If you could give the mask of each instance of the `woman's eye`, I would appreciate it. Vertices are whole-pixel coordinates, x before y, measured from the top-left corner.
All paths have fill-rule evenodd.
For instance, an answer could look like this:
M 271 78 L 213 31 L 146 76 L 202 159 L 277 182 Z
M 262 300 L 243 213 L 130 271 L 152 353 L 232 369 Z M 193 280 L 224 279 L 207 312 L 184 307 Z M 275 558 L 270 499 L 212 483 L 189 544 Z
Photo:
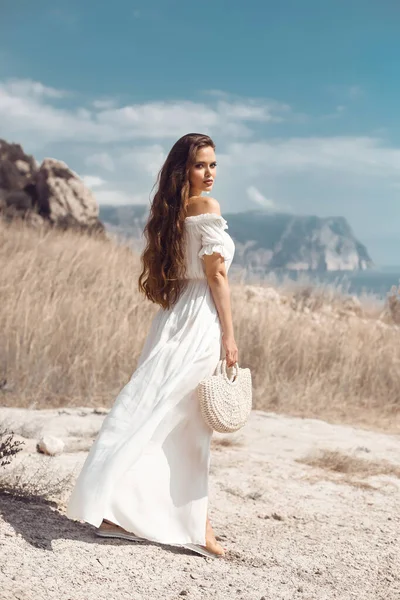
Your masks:
M 217 165 L 216 161 L 214 164 L 213 162 L 210 166 L 211 168 L 215 168 Z

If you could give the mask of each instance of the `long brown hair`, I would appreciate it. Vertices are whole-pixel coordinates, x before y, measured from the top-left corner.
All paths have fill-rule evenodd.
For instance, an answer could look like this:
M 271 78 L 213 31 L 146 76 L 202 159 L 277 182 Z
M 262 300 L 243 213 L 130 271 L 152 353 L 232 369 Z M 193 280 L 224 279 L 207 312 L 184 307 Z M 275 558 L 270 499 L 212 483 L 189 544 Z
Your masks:
M 180 138 L 171 149 L 158 175 L 157 181 L 158 186 L 151 205 L 149 217 L 144 230 L 144 234 L 147 242 L 141 258 L 143 268 L 138 281 L 139 288 L 149 300 L 160 305 L 165 309 L 169 308 L 178 300 L 184 285 L 185 264 L 184 259 L 184 222 L 186 215 L 186 207 L 189 197 L 190 188 L 189 177 L 189 169 L 195 163 L 197 151 L 201 148 L 210 146 L 215 150 L 215 144 L 209 136 L 196 133 L 190 133 Z

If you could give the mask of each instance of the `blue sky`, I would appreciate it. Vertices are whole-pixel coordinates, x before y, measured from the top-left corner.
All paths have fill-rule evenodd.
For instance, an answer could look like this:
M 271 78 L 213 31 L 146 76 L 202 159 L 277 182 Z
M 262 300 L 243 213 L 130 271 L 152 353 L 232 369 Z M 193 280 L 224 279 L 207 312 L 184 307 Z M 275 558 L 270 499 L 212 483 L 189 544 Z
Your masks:
M 263 207 L 269 210 L 308 214 L 345 216 L 377 264 L 400 264 L 400 121 L 399 117 L 400 67 L 400 3 L 396 0 L 292 0 L 204 1 L 197 3 L 179 0 L 92 2 L 76 2 L 3 0 L 0 27 L 0 137 L 20 143 L 39 160 L 48 155 L 63 160 L 88 181 L 100 203 L 146 203 L 158 169 L 175 139 L 192 130 L 211 134 L 217 145 L 219 173 L 214 192 L 224 212 Z

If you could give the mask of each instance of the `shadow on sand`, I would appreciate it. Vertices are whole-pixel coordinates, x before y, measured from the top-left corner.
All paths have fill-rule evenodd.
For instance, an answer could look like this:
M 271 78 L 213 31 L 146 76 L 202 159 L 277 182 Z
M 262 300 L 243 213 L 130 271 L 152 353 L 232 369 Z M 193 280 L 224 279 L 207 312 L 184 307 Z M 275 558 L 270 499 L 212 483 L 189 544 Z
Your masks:
M 193 555 L 192 552 L 183 548 L 149 542 L 135 542 L 114 538 L 101 538 L 95 535 L 96 528 L 89 524 L 71 520 L 59 511 L 56 503 L 39 497 L 16 497 L 9 494 L 0 494 L 0 517 L 14 529 L 16 534 L 20 534 L 27 543 L 36 548 L 53 551 L 52 542 L 58 539 L 67 539 L 82 542 L 114 546 L 124 544 L 145 546 L 152 545 L 159 546 L 174 554 L 182 554 Z

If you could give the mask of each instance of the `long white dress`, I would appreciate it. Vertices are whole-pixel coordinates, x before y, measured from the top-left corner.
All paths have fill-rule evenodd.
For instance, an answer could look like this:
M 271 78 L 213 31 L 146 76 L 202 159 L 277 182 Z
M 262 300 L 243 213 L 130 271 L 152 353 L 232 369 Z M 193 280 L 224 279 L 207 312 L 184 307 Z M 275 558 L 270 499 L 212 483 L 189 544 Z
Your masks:
M 177 545 L 189 543 L 204 545 L 207 513 L 211 431 L 202 419 L 195 388 L 203 378 L 212 375 L 221 356 L 221 327 L 217 311 L 205 275 L 203 256 L 217 252 L 223 257 L 228 270 L 234 254 L 234 243 L 225 230 L 229 227 L 224 218 L 216 214 L 209 213 L 185 218 L 186 282 L 184 291 L 175 305 L 167 310 L 160 308 L 153 320 L 135 371 L 129 381 L 119 393 L 92 446 L 72 491 L 67 508 L 67 517 L 82 520 L 99 527 L 104 517 L 138 536 L 155 542 Z

